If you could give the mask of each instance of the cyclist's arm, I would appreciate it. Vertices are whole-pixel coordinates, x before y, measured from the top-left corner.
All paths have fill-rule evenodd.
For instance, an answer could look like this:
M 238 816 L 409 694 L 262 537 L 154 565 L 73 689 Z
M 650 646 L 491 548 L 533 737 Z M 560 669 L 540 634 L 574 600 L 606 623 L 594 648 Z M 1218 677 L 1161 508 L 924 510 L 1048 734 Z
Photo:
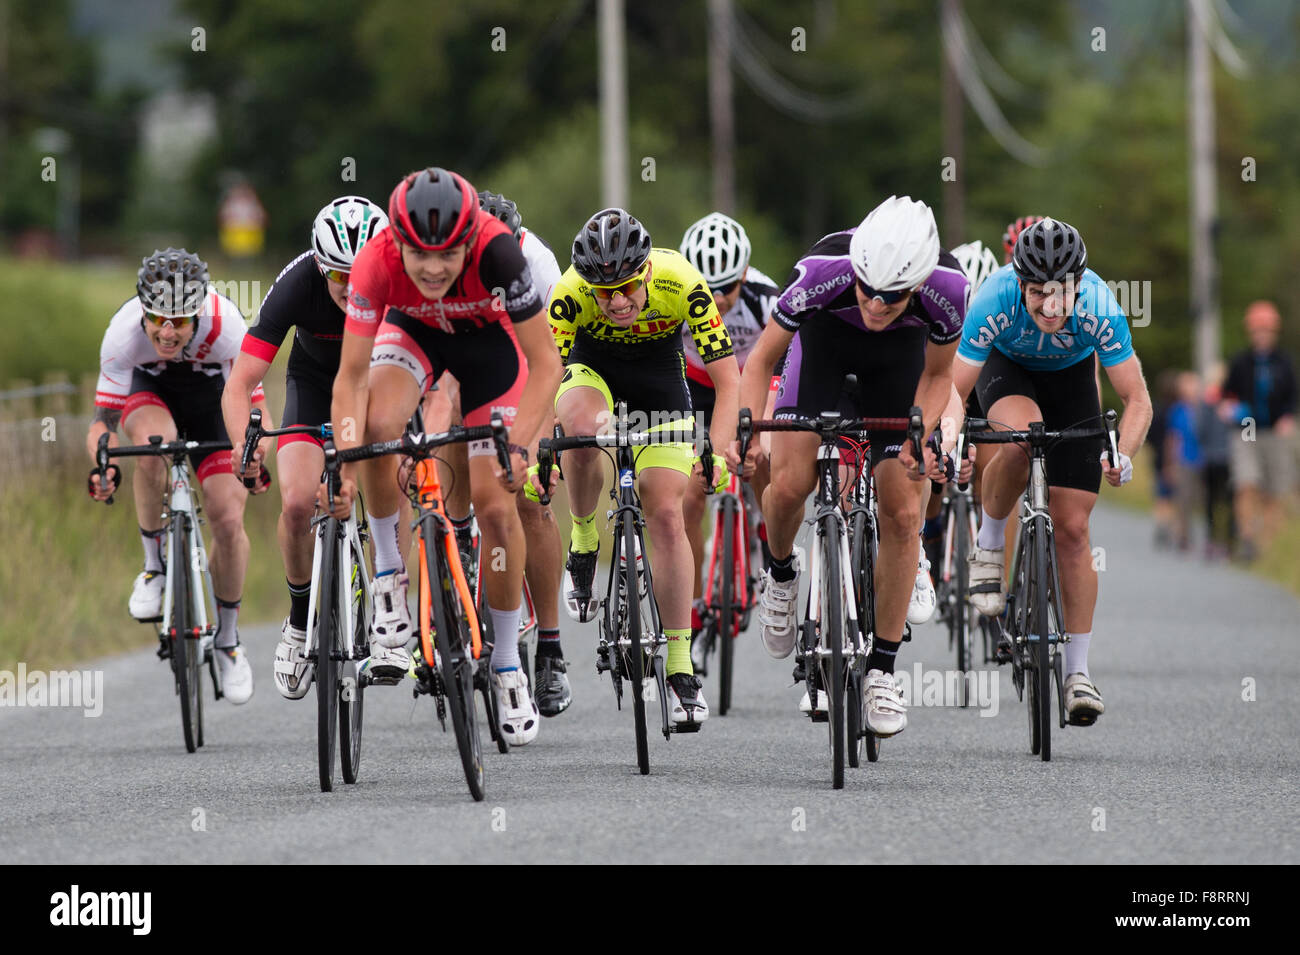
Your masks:
M 371 353 L 375 335 L 350 330 L 345 330 L 341 350 L 339 367 L 333 387 L 331 407 L 331 420 L 334 425 L 334 443 L 340 449 L 357 447 L 364 443 L 368 397 L 368 385 Z M 345 474 L 353 469 L 350 464 L 344 464 L 342 469 Z
M 275 427 L 260 384 L 271 363 L 244 350 L 236 358 L 222 393 L 222 411 L 224 423 L 233 448 L 232 462 L 236 471 L 242 462 L 243 450 L 243 437 L 247 427 L 251 408 L 256 407 L 262 411 L 262 428 L 269 430 Z M 263 439 L 263 458 L 269 451 L 269 439 Z
M 1118 448 L 1121 453 L 1133 459 L 1144 441 L 1153 417 L 1151 401 L 1138 357 L 1134 354 L 1118 364 L 1105 366 L 1109 380 L 1122 401 L 1123 407 L 1118 430 Z
M 563 370 L 556 344 L 544 313 L 539 310 L 533 317 L 514 326 L 517 339 L 528 364 L 528 376 L 520 401 L 514 426 L 511 430 L 511 442 L 526 447 L 535 452 L 543 424 L 550 419 Z
M 967 401 L 977 382 L 984 363 L 982 361 L 977 364 L 967 359 L 959 354 L 952 364 L 952 372 L 953 384 L 958 397 L 963 404 Z
M 781 326 L 778 322 L 769 319 L 748 357 L 740 381 L 739 407 L 748 407 L 757 416 L 766 405 L 772 378 L 772 370 L 785 353 L 795 333 Z
M 713 384 L 716 394 L 709 438 L 716 448 L 727 449 L 735 438 L 738 411 L 739 407 L 740 369 L 733 354 L 704 365 Z
M 92 461 L 96 461 L 97 446 L 100 436 L 105 433 L 109 433 L 109 447 L 115 447 L 119 445 L 117 430 L 122 414 L 121 409 L 96 406 L 88 432 L 86 442 L 87 452 Z
M 925 350 L 926 361 L 915 394 L 914 403 L 921 408 L 927 435 L 939 426 L 954 391 L 954 377 L 953 360 L 957 350 L 957 341 L 943 346 L 930 341 Z

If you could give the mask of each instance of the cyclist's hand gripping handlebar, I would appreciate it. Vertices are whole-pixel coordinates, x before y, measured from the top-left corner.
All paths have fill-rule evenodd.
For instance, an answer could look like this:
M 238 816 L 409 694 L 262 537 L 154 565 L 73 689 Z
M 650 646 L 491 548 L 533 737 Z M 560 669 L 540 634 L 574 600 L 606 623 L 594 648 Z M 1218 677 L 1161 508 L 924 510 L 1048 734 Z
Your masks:
M 240 470 L 245 488 L 251 490 L 257 486 L 257 479 L 246 476 L 258 444 L 262 436 L 262 413 L 260 409 L 254 407 L 250 412 L 249 421 L 245 431 L 243 451 Z
M 114 493 L 120 484 L 121 478 L 121 472 L 119 467 L 109 462 L 109 432 L 104 432 L 99 438 L 96 454 L 96 467 L 92 469 L 88 478 L 88 491 L 93 498 L 95 491 L 93 478 L 99 476 L 101 489 L 110 481 Z M 110 505 L 114 503 L 114 498 L 111 494 L 105 499 L 105 503 Z M 110 471 L 112 475 L 110 480 Z

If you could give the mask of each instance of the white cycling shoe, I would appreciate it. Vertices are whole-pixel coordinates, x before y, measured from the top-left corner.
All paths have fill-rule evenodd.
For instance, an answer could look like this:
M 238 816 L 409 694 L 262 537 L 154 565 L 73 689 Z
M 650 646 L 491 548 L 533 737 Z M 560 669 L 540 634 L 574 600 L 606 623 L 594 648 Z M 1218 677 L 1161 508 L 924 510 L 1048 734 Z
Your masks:
M 372 586 L 374 614 L 371 624 L 371 633 L 373 641 L 386 648 L 396 648 L 404 646 L 412 634 L 411 618 L 407 604 L 408 575 L 404 573 L 392 572 L 375 577 Z
M 877 669 L 873 669 L 867 673 L 868 679 L 865 693 L 867 708 L 867 727 L 878 737 L 887 737 L 895 735 L 905 729 L 907 724 L 906 707 L 892 675 Z
M 982 615 L 995 616 L 1005 608 L 1005 597 L 1002 588 L 1005 577 L 1005 552 L 1004 548 L 994 549 L 986 549 L 975 546 L 968 557 L 969 569 L 969 582 L 968 587 L 971 602 Z
M 1100 715 L 1104 713 L 1104 705 L 1100 692 L 1090 678 L 1082 673 L 1076 672 L 1068 675 L 1063 685 L 1063 694 L 1066 704 L 1068 722 L 1072 725 L 1081 726 L 1092 725 Z
M 914 626 L 928 622 L 934 614 L 937 603 L 937 597 L 930 574 L 930 562 L 922 554 L 916 576 L 907 614 L 907 621 Z
M 253 673 L 244 648 L 239 643 L 231 648 L 213 648 L 221 678 L 223 697 L 234 705 L 246 704 L 253 694 L 254 686 Z
M 702 682 L 698 676 L 684 673 L 677 673 L 668 676 L 666 681 L 670 718 L 674 724 L 701 724 L 709 718 L 709 709 L 703 693 Z
M 274 667 L 274 682 L 279 693 L 287 699 L 294 700 L 304 698 L 314 678 L 314 669 L 303 654 L 305 647 L 306 631 L 292 627 L 287 617 L 282 625 L 281 638 L 276 648 Z
M 162 612 L 163 593 L 166 580 L 164 571 L 142 571 L 135 580 L 128 607 L 130 615 L 137 620 L 152 620 L 160 617 Z
M 805 690 L 799 703 L 799 709 L 801 713 L 810 714 L 813 712 L 813 708 L 809 692 Z M 819 690 L 817 710 L 818 713 L 827 713 L 829 709 L 829 701 L 828 696 L 825 691 Z
M 511 669 L 491 672 L 491 681 L 497 704 L 498 728 L 503 738 L 512 746 L 526 745 L 536 738 L 541 723 L 538 710 L 530 695 L 527 675 L 521 667 Z
M 395 685 L 408 675 L 412 662 L 411 657 L 405 647 L 384 647 L 376 643 L 370 647 L 372 654 L 361 663 L 358 674 L 367 676 L 370 684 Z
M 770 569 L 765 570 L 762 576 L 763 583 L 759 617 L 762 640 L 769 655 L 777 659 L 784 659 L 792 653 L 797 639 L 796 612 L 799 584 L 797 573 L 799 565 L 796 561 L 796 578 L 787 582 L 779 582 L 772 579 Z

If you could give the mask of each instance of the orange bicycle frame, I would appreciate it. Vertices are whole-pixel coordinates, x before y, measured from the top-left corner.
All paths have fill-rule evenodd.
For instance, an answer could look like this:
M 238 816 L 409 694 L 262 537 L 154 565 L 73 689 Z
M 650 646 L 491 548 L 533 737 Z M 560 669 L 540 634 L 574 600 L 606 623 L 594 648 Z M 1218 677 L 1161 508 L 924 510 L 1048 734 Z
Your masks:
M 453 581 L 472 634 L 472 651 L 474 659 L 479 659 L 481 652 L 480 626 L 476 608 L 460 559 L 459 550 L 450 523 L 446 516 L 441 485 L 436 460 L 426 459 L 417 462 L 415 474 L 418 485 L 417 507 L 422 515 L 429 510 L 439 514 L 445 519 L 442 544 Z M 419 560 L 418 578 L 421 652 L 425 661 L 431 665 L 435 659 L 431 628 L 432 592 L 428 572 L 426 544 L 422 523 L 417 527 Z

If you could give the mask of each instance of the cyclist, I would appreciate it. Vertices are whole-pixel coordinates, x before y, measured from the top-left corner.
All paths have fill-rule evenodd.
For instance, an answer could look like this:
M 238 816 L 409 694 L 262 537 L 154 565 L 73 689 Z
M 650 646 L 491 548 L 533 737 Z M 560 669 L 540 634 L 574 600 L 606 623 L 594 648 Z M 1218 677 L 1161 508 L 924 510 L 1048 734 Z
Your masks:
M 345 315 L 347 282 L 357 251 L 389 224 L 383 209 L 361 196 L 342 196 L 323 206 L 312 222 L 311 248 L 297 256 L 282 270 L 263 301 L 256 320 L 245 337 L 221 402 L 228 432 L 236 438 L 232 464 L 238 474 L 243 454 L 243 433 L 249 418 L 249 393 L 265 375 L 290 330 L 296 328 L 286 371 L 284 425 L 320 425 L 329 421 L 332 385 L 338 370 Z M 308 622 L 314 543 L 311 529 L 317 484 L 325 462 L 320 438 L 308 435 L 289 435 L 278 438 L 276 456 L 282 508 L 277 530 L 291 605 L 275 653 L 274 677 L 277 690 L 288 699 L 301 699 L 308 691 L 315 671 L 303 656 Z M 376 682 L 392 682 L 406 675 L 410 660 L 404 647 L 387 648 L 374 644 L 370 659 L 362 665 Z M 263 451 L 255 452 L 252 475 L 259 474 Z
M 87 436 L 87 451 L 94 460 L 100 435 L 108 433 L 110 446 L 118 446 L 116 431 L 120 422 L 130 444 L 144 445 L 152 434 L 171 442 L 181 435 L 190 440 L 220 442 L 229 440 L 220 409 L 222 390 L 245 334 L 245 323 L 237 305 L 211 288 L 206 262 L 184 249 L 169 248 L 146 255 L 138 272 L 136 295 L 123 304 L 113 316 L 102 342 L 94 415 Z M 214 540 L 209 559 L 218 616 L 214 645 L 225 698 L 234 704 L 246 703 L 254 691 L 253 674 L 238 635 L 237 618 L 249 551 L 243 520 L 247 491 L 231 472 L 231 451 L 191 457 Z M 144 568 L 135 581 L 129 603 L 130 615 L 142 621 L 161 617 L 165 576 L 160 508 L 168 477 L 167 464 L 159 457 L 139 457 L 132 488 L 145 556 Z M 106 500 L 116 489 L 92 475 L 89 492 L 97 500 Z M 266 407 L 260 384 L 251 391 L 253 404 Z
M 1087 265 L 1087 249 L 1077 228 L 1047 217 L 1019 232 L 1010 267 L 1002 269 L 981 287 L 967 313 L 953 377 L 963 399 L 976 389 L 989 418 L 1019 431 L 1040 420 L 1051 431 L 1093 421 L 1101 414 L 1093 370 L 1095 351 L 1124 405 L 1119 431 L 1117 467 L 1109 467 L 1099 442 L 1070 442 L 1051 449 L 1046 462 L 1066 635 L 1064 695 L 1069 719 L 1073 725 L 1090 725 L 1105 711 L 1101 694 L 1089 676 L 1088 655 L 1098 582 L 1089 544 L 1089 521 L 1103 474 L 1113 487 L 1127 483 L 1133 475 L 1132 456 L 1142 444 L 1152 415 L 1150 399 L 1125 316 L 1109 289 Z M 986 615 L 998 614 L 1006 603 L 1003 593 L 1005 559 L 1004 528 L 1029 475 L 1029 457 L 1020 445 L 1002 445 L 985 470 L 982 491 L 982 523 L 969 559 L 971 601 Z
M 606 422 L 616 400 L 626 400 L 629 413 L 651 417 L 639 430 L 668 432 L 693 420 L 680 328 L 687 323 L 716 391 L 712 435 L 719 448 L 731 443 L 736 428 L 739 373 L 729 334 L 702 275 L 676 250 L 654 248 L 643 225 L 622 208 L 607 208 L 596 213 L 583 226 L 573 242 L 572 265 L 555 288 L 550 307 L 551 326 L 567 369 L 556 398 L 556 415 L 566 434 L 593 434 Z M 668 442 L 646 448 L 637 455 L 638 488 L 656 558 L 653 581 L 668 648 L 666 672 L 672 721 L 702 723 L 710 713 L 690 656 L 691 549 L 684 529 L 683 502 L 696 458 L 690 443 Z M 599 450 L 567 451 L 564 466 L 572 516 L 572 531 L 564 584 L 568 613 L 581 622 L 589 621 L 596 608 L 593 587 L 598 549 L 596 514 L 604 474 Z M 719 469 L 714 478 L 725 482 L 725 470 Z
M 398 438 L 425 391 L 447 370 L 460 382 L 464 420 L 468 426 L 486 425 L 494 412 L 502 414 L 516 442 L 510 445 L 511 480 L 499 465 L 490 439 L 469 446 L 472 499 L 486 551 L 504 555 L 504 561 L 488 561 L 483 576 L 489 611 L 496 634 L 517 634 L 526 544 L 514 499 L 561 375 L 560 361 L 544 321 L 529 321 L 545 314 L 526 260 L 508 227 L 480 207 L 477 194 L 464 176 L 433 166 L 402 178 L 389 197 L 389 226 L 361 249 L 352 266 L 339 371 L 333 390 L 332 413 L 336 443 L 342 448 Z M 373 641 L 387 648 L 403 646 L 413 634 L 407 602 L 407 578 L 398 536 L 401 498 L 394 455 L 359 463 L 375 550 Z M 499 703 L 499 729 L 506 741 L 519 746 L 535 739 L 540 721 L 513 640 L 496 640 L 491 659 L 491 682 Z M 356 486 L 356 465 L 344 464 L 334 514 L 347 516 Z
M 730 336 L 739 368 L 743 371 L 745 360 L 767 322 L 780 290 L 768 276 L 749 264 L 752 247 L 744 226 L 727 216 L 714 211 L 691 225 L 684 234 L 679 251 L 699 271 L 707 283 Z M 694 597 L 691 614 L 693 642 L 702 627 L 702 565 L 705 557 L 702 524 L 707 499 L 701 484 L 690 482 L 684 502 L 685 527 L 694 557 Z M 689 325 L 684 323 L 682 333 L 688 386 L 695 415 L 706 427 L 710 427 L 716 394 L 710 375 L 699 355 Z M 768 462 L 760 447 L 755 474 L 751 480 L 756 497 L 760 502 L 768 481 Z M 765 548 L 765 528 L 760 526 L 760 539 Z
M 934 216 L 925 203 L 894 195 L 870 212 L 858 227 L 823 237 L 797 264 L 768 325 L 751 353 L 741 387 L 745 406 L 757 407 L 767 390 L 766 370 L 790 346 L 776 402 L 776 417 L 815 416 L 846 401 L 858 416 L 906 417 L 911 406 L 920 405 L 928 431 L 937 426 L 952 393 L 951 366 L 967 294 L 967 281 L 954 257 L 940 248 Z M 892 736 L 906 728 L 906 708 L 892 676 L 916 575 L 922 474 L 907 442 L 891 431 L 870 434 L 879 516 L 879 559 L 876 572 L 877 634 L 868 663 L 867 724 L 878 736 Z M 760 617 L 763 641 L 769 653 L 779 660 L 795 649 L 798 572 L 792 548 L 804 515 L 805 500 L 815 487 L 816 434 L 780 431 L 772 435 L 772 475 L 763 505 L 773 560 L 765 575 Z M 941 478 L 929 441 L 923 452 L 923 474 Z M 859 394 L 844 399 L 841 383 L 852 373 L 861 384 Z M 733 448 L 728 464 L 738 466 Z
M 554 718 L 571 704 L 572 697 L 559 634 L 559 593 L 562 575 L 561 536 L 550 506 L 542 506 L 521 491 L 515 498 L 528 546 L 525 573 L 539 626 L 533 685 L 540 715 Z M 562 273 L 552 249 L 535 233 L 524 228 L 516 203 L 501 194 L 479 191 L 480 207 L 503 222 L 518 240 L 542 302 L 549 302 L 551 293 Z M 449 445 L 442 456 L 452 476 L 447 480 L 446 503 L 467 568 L 472 563 L 474 550 L 474 516 L 470 500 L 468 459 L 463 445 Z M 425 398 L 436 398 L 436 407 L 426 417 L 434 431 L 459 418 L 459 385 L 448 372 L 439 380 L 439 389 Z M 553 425 L 553 416 L 544 420 L 540 434 L 550 435 Z

